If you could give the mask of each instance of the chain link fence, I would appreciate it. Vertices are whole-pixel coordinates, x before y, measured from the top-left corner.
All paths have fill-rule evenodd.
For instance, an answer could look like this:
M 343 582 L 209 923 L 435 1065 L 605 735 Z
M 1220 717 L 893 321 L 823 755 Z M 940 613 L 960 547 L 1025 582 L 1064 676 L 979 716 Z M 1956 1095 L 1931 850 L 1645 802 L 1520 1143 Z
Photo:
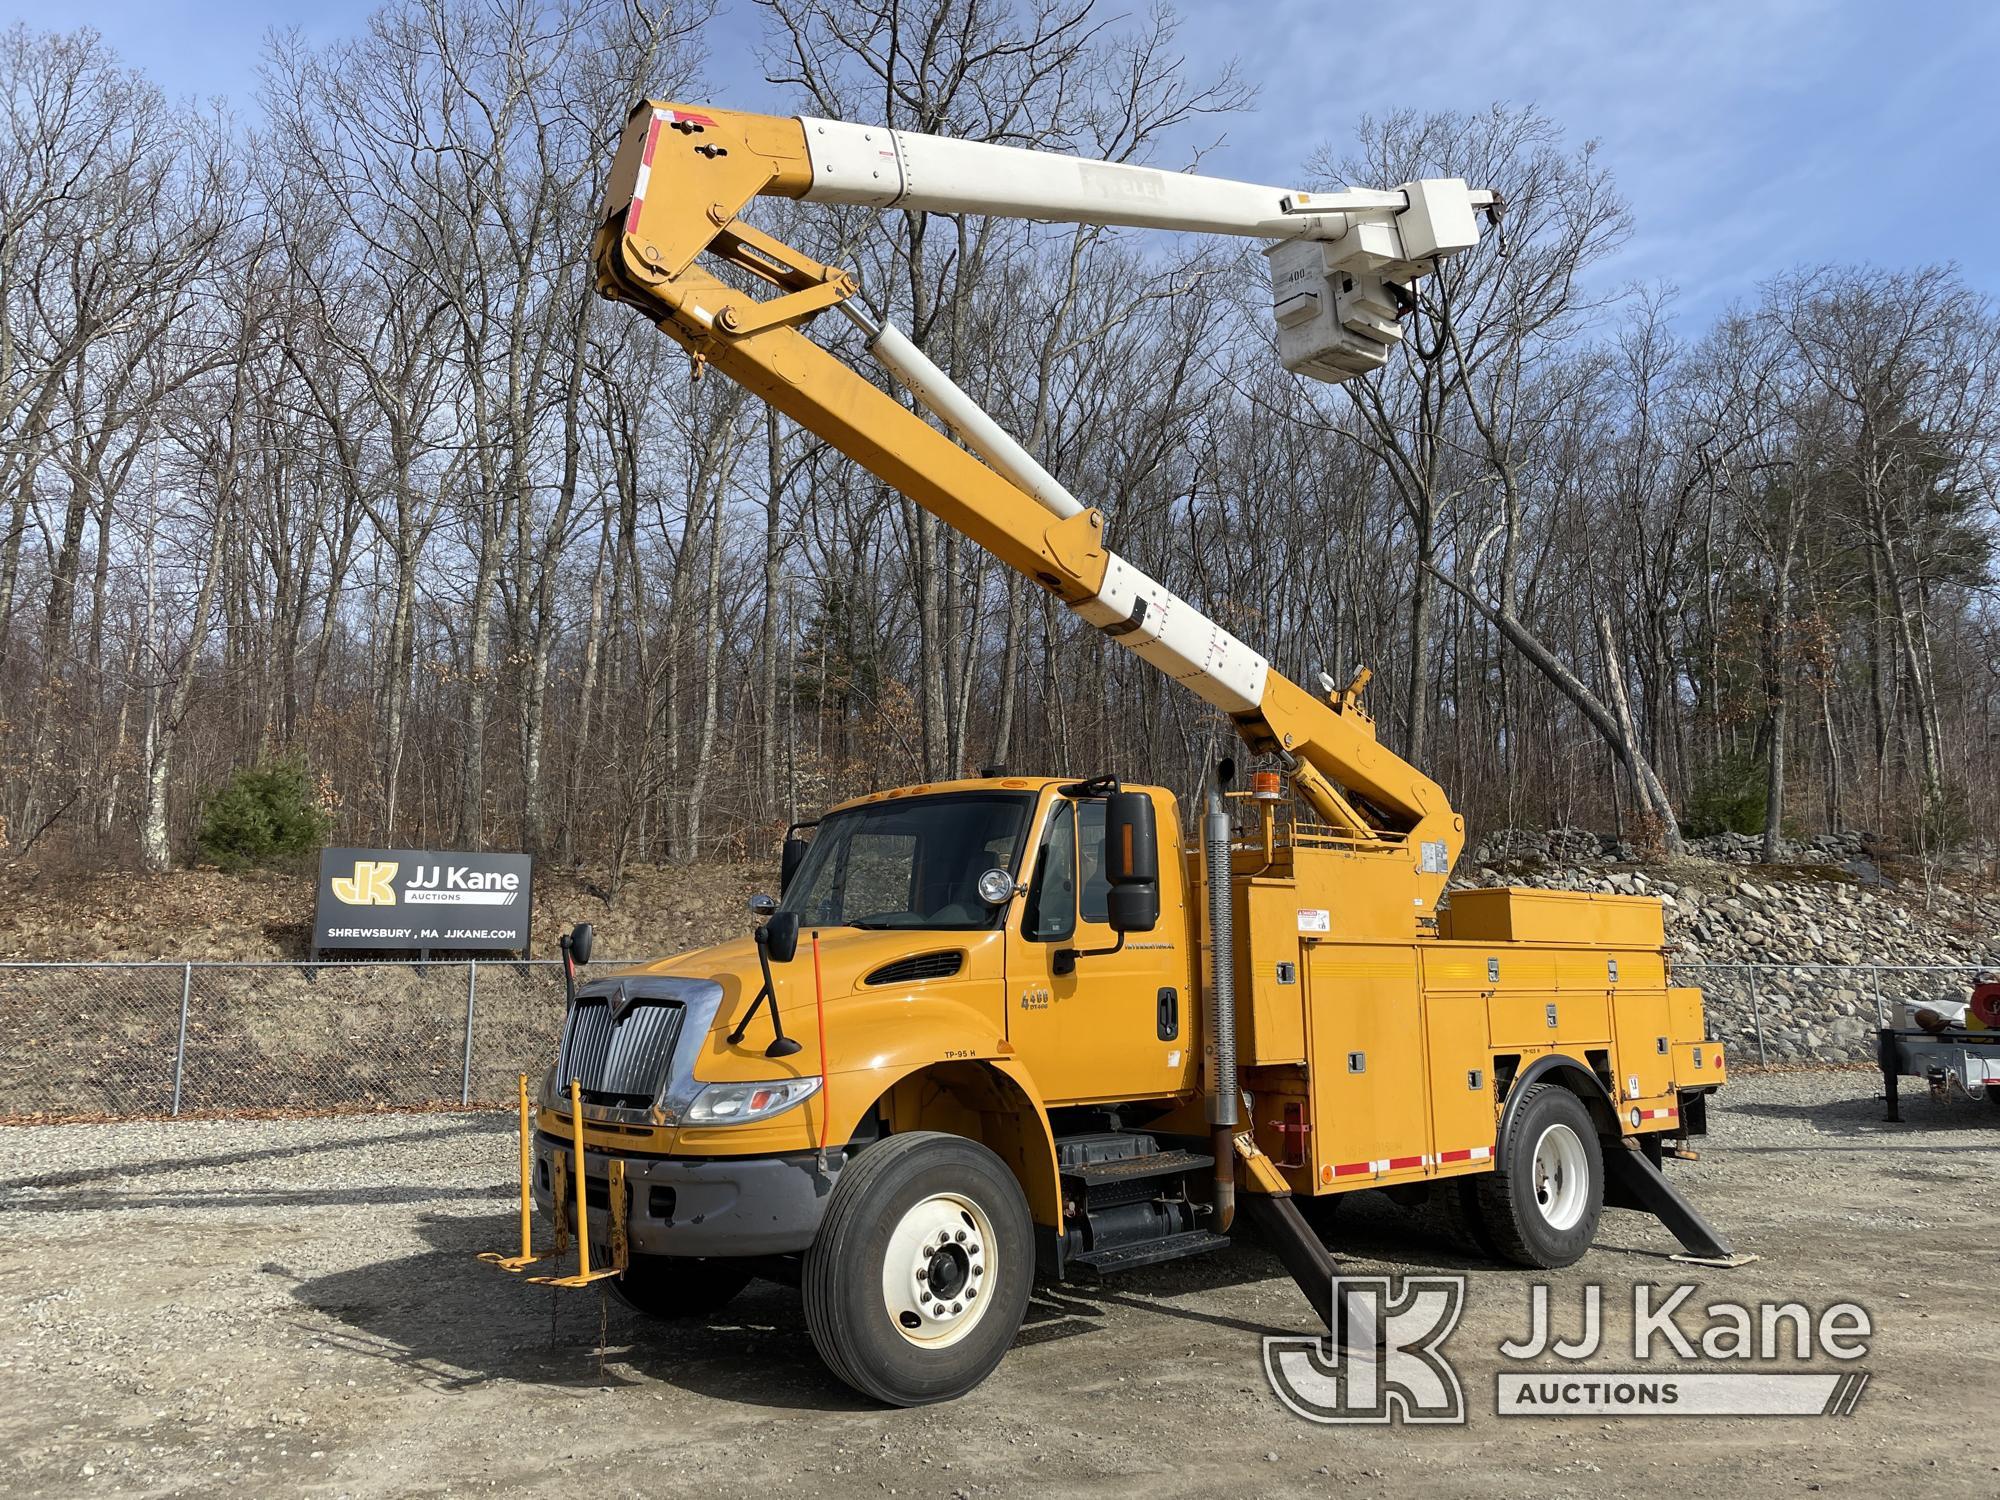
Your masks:
M 206 1113 L 434 1108 L 512 1103 L 517 1073 L 538 1076 L 555 1051 L 564 1008 L 560 962 L 485 961 L 417 963 L 0 963 L 0 1012 L 9 1036 L 0 1054 L 0 1122 L 105 1119 Z M 1727 1045 L 1735 1064 L 1864 1063 L 1874 1060 L 1876 1026 L 1900 1023 L 1915 1006 L 1963 1002 L 1983 971 L 1975 966 L 1684 963 L 1673 964 L 1673 980 L 1705 991 L 1709 1034 Z M 620 966 L 600 961 L 594 974 Z
M 0 1055 L 0 1121 L 76 1120 L 251 1111 L 322 1111 L 511 1104 L 519 1071 L 538 1074 L 555 1052 L 565 1002 L 559 960 L 417 963 L 0 963 L 0 1014 L 10 1036 Z
M 1992 966 L 1867 964 L 1674 962 L 1671 967 L 1673 982 L 1702 988 L 1709 1034 L 1725 1043 L 1735 1064 L 1875 1063 L 1878 1027 L 1908 1025 L 1916 1008 L 1967 1003 L 1976 982 L 1997 977 Z

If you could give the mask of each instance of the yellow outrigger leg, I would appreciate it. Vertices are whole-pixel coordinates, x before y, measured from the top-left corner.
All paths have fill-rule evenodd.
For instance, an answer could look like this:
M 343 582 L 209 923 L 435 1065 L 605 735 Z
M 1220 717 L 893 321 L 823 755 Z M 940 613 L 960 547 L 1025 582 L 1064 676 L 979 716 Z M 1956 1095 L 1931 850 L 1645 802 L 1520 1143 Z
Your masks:
M 579 1287 L 624 1273 L 629 1263 L 625 1163 L 613 1158 L 607 1165 L 607 1207 L 611 1228 L 611 1246 L 608 1264 L 594 1269 L 591 1264 L 583 1124 L 579 1081 L 570 1080 L 572 1147 L 568 1157 L 556 1156 L 553 1189 L 555 1228 L 553 1256 L 559 1259 L 567 1248 L 567 1225 L 562 1207 L 574 1183 L 574 1211 L 578 1244 L 578 1269 L 575 1275 L 531 1277 L 533 1283 L 562 1287 Z M 531 1129 L 526 1073 L 518 1076 L 520 1171 L 519 1188 L 520 1244 L 517 1256 L 486 1251 L 478 1258 L 515 1274 L 547 1257 L 534 1255 L 531 1240 L 533 1209 L 531 1191 L 532 1154 Z
M 513 1273 L 538 1262 L 541 1258 L 533 1254 L 531 1244 L 532 1215 L 531 1180 L 532 1156 L 527 1074 L 523 1073 L 518 1076 L 519 1141 L 519 1214 L 520 1244 L 518 1255 L 506 1256 L 498 1252 L 484 1252 L 477 1257 Z

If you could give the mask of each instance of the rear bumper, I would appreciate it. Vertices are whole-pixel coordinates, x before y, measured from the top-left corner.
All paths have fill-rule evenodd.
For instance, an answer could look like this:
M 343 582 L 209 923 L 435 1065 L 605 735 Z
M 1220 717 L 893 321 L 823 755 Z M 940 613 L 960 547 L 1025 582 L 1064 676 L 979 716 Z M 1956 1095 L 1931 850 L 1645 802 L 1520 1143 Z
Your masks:
M 676 1158 L 622 1157 L 630 1199 L 627 1232 L 632 1252 L 640 1255 L 724 1257 L 796 1253 L 810 1246 L 845 1157 L 829 1151 L 823 1172 L 816 1153 L 738 1158 Z M 609 1155 L 585 1150 L 589 1225 L 593 1243 L 609 1243 L 609 1216 L 605 1205 Z M 534 1141 L 533 1196 L 543 1214 L 552 1214 L 552 1157 L 570 1152 L 569 1145 L 538 1134 Z M 573 1216 L 573 1204 L 564 1204 L 566 1215 Z

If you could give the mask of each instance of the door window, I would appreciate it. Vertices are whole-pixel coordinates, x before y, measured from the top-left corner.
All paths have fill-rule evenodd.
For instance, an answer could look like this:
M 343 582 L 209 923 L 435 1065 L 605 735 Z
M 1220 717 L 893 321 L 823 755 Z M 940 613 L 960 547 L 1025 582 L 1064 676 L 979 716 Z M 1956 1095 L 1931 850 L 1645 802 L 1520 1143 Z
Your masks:
M 1028 899 L 1023 932 L 1029 940 L 1057 941 L 1069 938 L 1074 931 L 1077 908 L 1077 847 L 1074 812 L 1066 798 L 1052 809 Z M 1099 841 L 1101 850 L 1102 831 L 1100 826 Z
M 1079 848 L 1080 888 L 1080 915 L 1085 922 L 1102 923 L 1107 922 L 1110 885 L 1105 855 L 1106 827 L 1108 803 L 1102 800 L 1089 800 L 1079 804 L 1077 810 L 1077 840 Z

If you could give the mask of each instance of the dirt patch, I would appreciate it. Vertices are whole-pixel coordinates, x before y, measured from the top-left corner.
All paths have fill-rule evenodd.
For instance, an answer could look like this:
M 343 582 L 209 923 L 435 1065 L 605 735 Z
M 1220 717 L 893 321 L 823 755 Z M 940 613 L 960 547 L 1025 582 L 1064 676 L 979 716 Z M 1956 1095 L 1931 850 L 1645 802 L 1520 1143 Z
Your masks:
M 508 1241 L 512 1133 L 501 1115 L 14 1129 L 0 1132 L 0 1369 L 11 1395 L 0 1415 L 0 1494 L 436 1496 L 485 1492 L 599 1497 L 708 1494 L 1039 1496 L 1053 1493 L 1493 1496 L 1865 1494 L 1990 1496 L 2000 1485 L 1993 1402 L 2000 1366 L 1990 1283 L 2000 1110 L 1905 1089 L 1906 1125 L 1887 1126 L 1868 1074 L 1797 1073 L 1737 1078 L 1718 1102 L 1702 1161 L 1673 1168 L 1680 1187 L 1761 1262 L 1729 1273 L 1669 1262 L 1671 1243 L 1651 1220 L 1613 1212 L 1581 1265 L 1543 1278 L 1474 1261 L 1403 1213 L 1366 1195 L 1333 1221 L 1330 1238 L 1355 1273 L 1466 1273 L 1467 1315 L 1448 1345 L 1469 1397 L 1470 1423 L 1442 1429 L 1313 1427 L 1282 1410 L 1260 1371 L 1259 1335 L 1308 1329 L 1304 1300 L 1254 1242 L 1096 1286 L 1041 1289 L 1016 1347 L 987 1384 L 957 1404 L 909 1412 L 870 1407 L 824 1373 L 807 1341 L 797 1292 L 760 1282 L 705 1326 L 649 1325 L 589 1294 L 556 1294 L 500 1276 L 471 1257 Z M 1632 1286 L 1699 1282 L 1695 1306 L 1723 1298 L 1863 1302 L 1877 1323 L 1861 1406 L 1847 1419 L 1497 1418 L 1493 1410 L 1500 1341 L 1522 1334 L 1532 1282 L 1547 1280 L 1559 1318 L 1574 1322 L 1585 1284 L 1602 1283 L 1611 1339 L 1586 1369 L 1627 1367 Z

